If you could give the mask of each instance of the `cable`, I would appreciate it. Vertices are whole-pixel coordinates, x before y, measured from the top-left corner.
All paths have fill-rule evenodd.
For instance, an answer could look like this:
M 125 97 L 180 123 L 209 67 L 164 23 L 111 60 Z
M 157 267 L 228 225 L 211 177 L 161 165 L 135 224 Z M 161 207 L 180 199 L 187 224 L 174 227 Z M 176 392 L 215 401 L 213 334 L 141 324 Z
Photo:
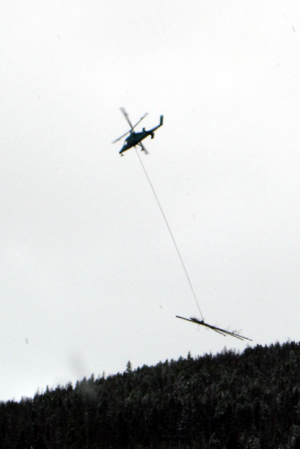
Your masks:
M 187 279 L 191 289 L 193 295 L 199 312 L 203 321 L 205 321 L 204 320 L 198 301 L 193 287 L 189 276 L 185 265 L 183 260 L 171 229 L 164 212 L 158 198 L 147 172 L 137 149 L 135 148 L 136 152 L 147 179 L 154 195 L 161 212 L 167 226 L 168 230 L 173 242 L 178 255 L 185 273 Z

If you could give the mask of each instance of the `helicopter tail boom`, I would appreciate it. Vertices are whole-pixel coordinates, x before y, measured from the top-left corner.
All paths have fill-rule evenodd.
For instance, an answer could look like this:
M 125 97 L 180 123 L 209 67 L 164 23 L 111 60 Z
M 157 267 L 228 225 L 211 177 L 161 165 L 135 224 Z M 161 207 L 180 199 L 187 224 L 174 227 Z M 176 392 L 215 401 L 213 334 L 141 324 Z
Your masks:
M 163 115 L 160 116 L 160 121 L 159 125 L 149 130 L 148 132 L 151 136 L 153 139 L 152 135 L 154 136 L 153 132 L 154 134 L 154 130 L 155 131 L 160 127 L 163 125 Z

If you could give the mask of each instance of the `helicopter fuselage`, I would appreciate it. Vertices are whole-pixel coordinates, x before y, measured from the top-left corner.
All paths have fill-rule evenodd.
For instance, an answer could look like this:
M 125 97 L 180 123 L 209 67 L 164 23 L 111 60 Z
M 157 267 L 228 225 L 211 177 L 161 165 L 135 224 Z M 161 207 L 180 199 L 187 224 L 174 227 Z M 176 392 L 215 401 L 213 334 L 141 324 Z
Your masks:
M 143 140 L 151 134 L 151 138 L 154 138 L 154 132 L 152 131 L 146 131 L 144 128 L 142 132 L 131 132 L 129 136 L 125 139 L 125 143 L 120 151 L 120 153 L 121 153 L 137 145 Z

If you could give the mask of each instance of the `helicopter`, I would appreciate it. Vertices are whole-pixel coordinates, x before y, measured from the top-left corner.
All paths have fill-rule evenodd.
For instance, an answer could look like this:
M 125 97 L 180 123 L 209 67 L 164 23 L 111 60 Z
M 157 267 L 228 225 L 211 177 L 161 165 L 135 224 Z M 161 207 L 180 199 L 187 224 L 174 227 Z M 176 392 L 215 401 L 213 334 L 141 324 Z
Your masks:
M 119 152 L 123 157 L 123 152 L 129 149 L 138 145 L 140 146 L 142 150 L 145 154 L 149 154 L 148 152 L 142 143 L 142 139 L 143 140 L 150 135 L 152 140 L 154 137 L 154 133 L 157 129 L 163 125 L 163 115 L 160 116 L 160 121 L 159 125 L 149 130 L 144 129 L 140 132 L 135 132 L 134 129 L 149 113 L 144 114 L 137 123 L 133 126 L 125 109 L 126 108 L 120 108 L 120 109 L 128 123 L 131 129 L 120 137 L 111 143 L 116 143 L 128 134 L 130 135 L 125 139 L 125 143 Z

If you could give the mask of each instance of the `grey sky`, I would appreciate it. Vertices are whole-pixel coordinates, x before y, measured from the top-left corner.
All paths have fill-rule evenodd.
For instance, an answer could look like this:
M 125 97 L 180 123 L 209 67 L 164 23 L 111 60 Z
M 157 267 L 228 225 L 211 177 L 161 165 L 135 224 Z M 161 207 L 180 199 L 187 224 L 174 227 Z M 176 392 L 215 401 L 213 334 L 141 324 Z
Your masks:
M 221 1 L 133 0 L 123 1 L 18 0 L 0 3 L 0 31 L 1 103 L 0 107 L 1 257 L 1 375 L 0 400 L 32 396 L 37 390 L 105 372 L 109 374 L 124 370 L 129 359 L 135 367 L 181 356 L 220 352 L 224 347 L 243 350 L 247 345 L 176 319 L 174 315 L 197 316 L 197 308 L 167 229 L 134 150 L 119 158 L 122 142 L 110 144 L 129 127 L 118 109 L 125 106 L 133 122 L 149 111 L 142 125 L 148 128 L 157 125 L 161 113 L 165 118 L 164 126 L 158 130 L 154 140 L 144 141 L 150 156 L 141 155 L 169 222 L 187 268 L 203 314 L 208 323 L 238 331 L 254 340 L 253 344 L 267 344 L 299 339 L 298 323 L 300 286 L 300 185 L 299 118 L 300 96 L 300 7 L 297 1 Z

